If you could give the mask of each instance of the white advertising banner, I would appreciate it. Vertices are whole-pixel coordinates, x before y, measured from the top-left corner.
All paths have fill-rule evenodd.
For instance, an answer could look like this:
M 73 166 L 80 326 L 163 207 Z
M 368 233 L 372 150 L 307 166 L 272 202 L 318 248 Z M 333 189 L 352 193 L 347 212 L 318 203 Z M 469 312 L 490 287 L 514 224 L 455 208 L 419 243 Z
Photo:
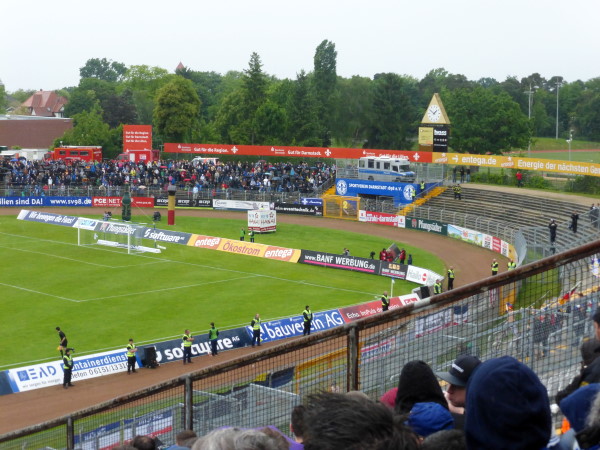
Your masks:
M 259 233 L 272 232 L 276 231 L 277 220 L 276 211 L 272 210 L 255 210 L 247 212 L 248 224 L 248 230 L 252 230 Z
M 268 202 L 246 201 L 238 200 L 234 200 L 214 199 L 212 205 L 214 209 L 241 210 L 270 210 L 274 208 L 274 204 Z
M 62 360 L 58 360 L 50 362 L 39 364 L 8 370 L 9 379 L 13 392 L 19 392 L 32 390 L 62 384 L 63 378 Z M 78 357 L 73 353 L 73 359 L 74 365 L 72 373 L 72 381 L 93 378 L 119 372 L 123 372 L 127 370 L 127 359 L 125 349 Z M 138 365 L 140 365 L 139 357 L 136 356 Z

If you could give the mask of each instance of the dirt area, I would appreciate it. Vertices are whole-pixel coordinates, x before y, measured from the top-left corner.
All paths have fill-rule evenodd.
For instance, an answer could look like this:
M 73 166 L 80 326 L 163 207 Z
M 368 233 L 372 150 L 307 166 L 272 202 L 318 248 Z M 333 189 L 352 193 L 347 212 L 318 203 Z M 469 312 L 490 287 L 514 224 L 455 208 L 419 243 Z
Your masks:
M 76 386 L 65 391 L 62 386 L 58 386 L 10 395 L 0 396 L 0 409 L 3 413 L 0 422 L 0 434 L 37 424 L 107 401 L 220 362 L 227 361 L 254 351 L 250 348 L 227 351 L 214 358 L 208 356 L 195 358 L 195 364 L 184 366 L 181 362 L 166 364 L 154 370 L 143 369 L 133 376 L 122 373 L 78 382 Z M 280 214 L 277 218 L 280 222 L 331 228 L 351 231 L 388 238 L 398 244 L 405 243 L 422 248 L 437 256 L 449 266 L 454 266 L 456 275 L 455 287 L 461 286 L 477 281 L 490 275 L 490 265 L 493 258 L 498 258 L 502 272 L 506 267 L 506 259 L 488 250 L 448 238 L 429 233 L 350 221 Z M 209 211 L 177 210 L 177 216 L 217 217 L 241 219 L 246 217 L 245 213 Z M 91 212 L 89 208 L 46 208 L 49 212 L 71 215 L 85 215 Z M 0 208 L 0 215 L 16 215 L 20 209 Z M 93 213 L 102 214 L 99 209 Z M 279 345 L 275 342 L 269 345 Z

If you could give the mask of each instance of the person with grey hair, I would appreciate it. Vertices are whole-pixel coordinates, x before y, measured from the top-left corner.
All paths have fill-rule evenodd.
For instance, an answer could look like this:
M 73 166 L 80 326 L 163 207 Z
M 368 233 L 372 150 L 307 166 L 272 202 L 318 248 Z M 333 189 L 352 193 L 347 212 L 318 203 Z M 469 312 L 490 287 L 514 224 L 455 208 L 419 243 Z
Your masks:
M 198 440 L 192 445 L 192 450 L 287 450 L 292 448 L 289 441 L 277 430 L 271 427 L 267 427 L 260 429 L 245 429 L 233 427 L 234 428 L 222 428 L 214 430 Z

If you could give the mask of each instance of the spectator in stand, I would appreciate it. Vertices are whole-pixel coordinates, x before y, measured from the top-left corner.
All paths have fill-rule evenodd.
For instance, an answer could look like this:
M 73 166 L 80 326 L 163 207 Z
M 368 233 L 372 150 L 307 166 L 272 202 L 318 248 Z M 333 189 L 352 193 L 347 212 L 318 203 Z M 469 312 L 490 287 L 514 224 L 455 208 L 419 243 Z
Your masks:
M 259 429 L 244 429 L 233 427 L 215 429 L 194 443 L 192 450 L 235 450 L 239 449 L 248 450 L 278 450 L 299 449 L 298 444 L 288 439 L 278 430 L 274 427 L 266 427 Z
M 575 437 L 580 448 L 596 450 L 600 448 L 600 384 L 595 383 L 580 388 L 561 402 L 560 407 L 576 433 Z M 565 447 L 566 448 L 579 448 L 575 446 Z
M 450 430 L 443 430 L 432 434 L 425 438 L 421 445 L 420 450 L 467 450 L 464 432 L 460 430 L 452 429 Z
M 299 443 L 303 443 L 304 429 L 304 421 L 305 405 L 297 405 L 292 410 L 290 426 L 290 431 L 294 437 L 295 441 Z
M 452 364 L 448 372 L 436 373 L 437 377 L 448 383 L 448 387 L 445 393 L 445 396 L 453 413 L 455 424 L 455 428 L 464 429 L 464 411 L 466 403 L 466 387 L 469 379 L 481 362 L 477 357 L 469 355 L 464 355 L 458 357 Z
M 506 356 L 486 361 L 479 365 L 469 380 L 467 386 L 465 432 L 468 449 L 485 449 L 489 450 L 500 449 L 529 450 L 545 448 L 550 439 L 552 423 L 547 390 L 533 371 L 513 357 Z
M 417 435 L 424 438 L 436 432 L 443 430 L 454 429 L 454 420 L 450 412 L 445 408 L 439 404 L 434 402 L 424 402 L 422 403 L 416 403 L 411 410 L 408 419 L 408 424 Z
M 156 442 L 151 436 L 138 436 L 133 437 L 135 438 L 131 442 L 131 444 L 135 449 L 140 450 L 153 450 L 157 449 Z
M 184 430 L 176 434 L 175 439 L 176 444 L 167 448 L 167 450 L 185 450 L 191 448 L 193 444 L 198 438 L 196 432 L 192 430 Z
M 395 404 L 395 412 L 400 415 L 405 414 L 409 414 L 415 403 L 431 402 L 438 403 L 448 410 L 448 406 L 442 390 L 436 377 L 429 365 L 422 361 L 415 360 L 407 363 L 403 367 L 400 374 Z
M 522 182 L 523 178 L 523 174 L 519 171 L 516 173 L 517 187 L 523 187 L 523 183 Z
M 321 393 L 308 395 L 304 417 L 304 449 L 311 450 L 352 449 L 358 450 L 377 449 L 404 449 L 409 450 L 418 449 L 418 438 L 405 423 L 406 417 L 395 416 L 391 410 L 384 405 L 370 401 L 365 401 L 348 395 L 323 392 Z

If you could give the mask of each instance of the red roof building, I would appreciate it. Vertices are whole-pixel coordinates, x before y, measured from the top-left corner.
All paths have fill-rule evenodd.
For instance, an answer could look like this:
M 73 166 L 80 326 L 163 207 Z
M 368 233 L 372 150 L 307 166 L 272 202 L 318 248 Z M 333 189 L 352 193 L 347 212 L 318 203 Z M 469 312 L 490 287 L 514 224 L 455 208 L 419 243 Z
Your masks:
M 64 97 L 60 96 L 53 91 L 46 91 L 40 90 L 27 99 L 22 105 L 28 109 L 30 115 L 42 117 L 58 117 L 60 118 L 64 117 L 64 105 L 68 103 L 68 100 Z

